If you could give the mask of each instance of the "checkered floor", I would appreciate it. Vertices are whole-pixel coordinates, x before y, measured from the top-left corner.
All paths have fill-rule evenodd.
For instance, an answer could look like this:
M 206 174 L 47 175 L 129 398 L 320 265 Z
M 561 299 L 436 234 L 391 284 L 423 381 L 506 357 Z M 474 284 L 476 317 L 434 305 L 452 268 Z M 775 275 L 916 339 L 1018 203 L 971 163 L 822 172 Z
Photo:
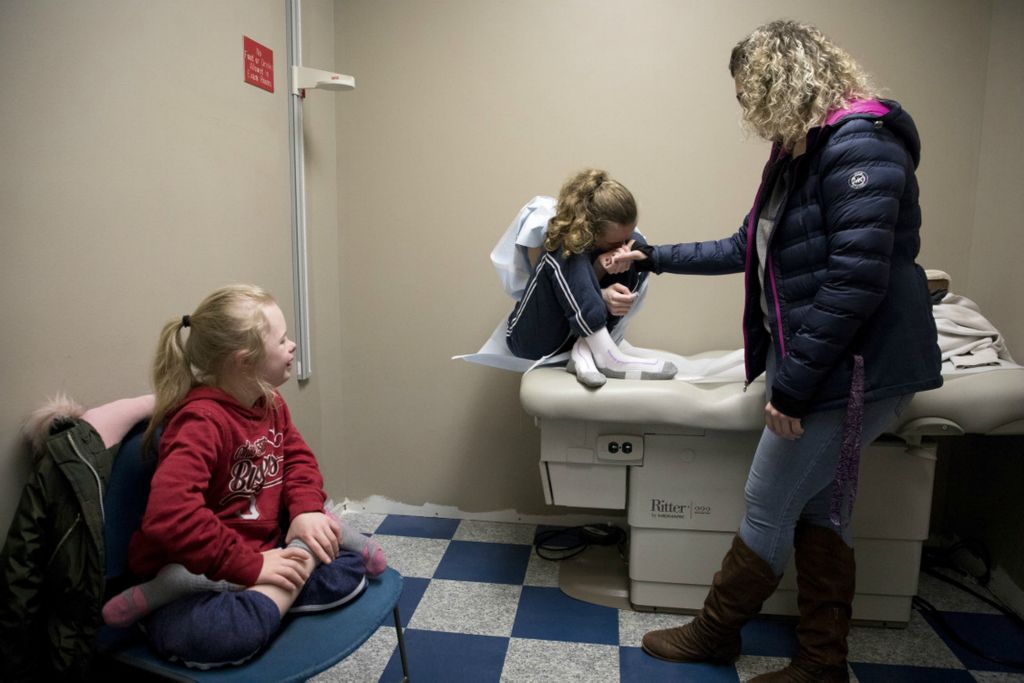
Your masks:
M 733 666 L 670 664 L 646 656 L 638 646 L 644 631 L 680 624 L 685 616 L 631 612 L 593 605 L 567 597 L 558 588 L 558 566 L 532 553 L 533 525 L 360 513 L 345 515 L 348 525 L 374 535 L 385 549 L 390 564 L 405 576 L 401 606 L 412 682 L 581 681 L 740 681 L 781 667 L 797 647 L 791 624 L 755 619 L 743 630 L 743 654 Z M 854 628 L 849 639 L 851 680 L 869 682 L 1024 681 L 1024 674 L 977 657 L 932 628 L 937 618 L 914 611 L 908 629 Z M 998 659 L 1024 659 L 1024 632 L 990 606 L 923 573 L 919 591 L 953 627 Z M 356 654 L 312 680 L 318 683 L 341 681 L 400 681 L 402 676 L 393 626 L 384 625 Z

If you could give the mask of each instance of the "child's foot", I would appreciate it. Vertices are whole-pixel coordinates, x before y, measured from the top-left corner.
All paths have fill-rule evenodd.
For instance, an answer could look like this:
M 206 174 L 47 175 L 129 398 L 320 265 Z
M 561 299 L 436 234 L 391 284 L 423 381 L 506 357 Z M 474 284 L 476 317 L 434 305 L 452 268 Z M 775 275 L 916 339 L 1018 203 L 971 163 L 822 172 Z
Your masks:
M 579 382 L 585 386 L 592 388 L 603 386 L 606 382 L 606 378 L 597 367 L 589 348 L 582 339 L 577 339 L 571 350 L 571 357 L 566 366 L 566 371 L 574 374 Z
M 152 580 L 130 587 L 109 600 L 102 608 L 103 619 L 106 624 L 117 627 L 127 627 L 153 611 L 185 595 L 203 591 L 219 591 L 240 590 L 244 587 L 224 581 L 213 581 L 202 575 L 192 574 L 181 564 L 171 564 L 162 568 Z
M 595 363 L 602 374 L 609 378 L 624 379 L 655 380 L 664 380 L 671 379 L 677 374 L 677 367 L 671 362 L 666 360 L 641 358 L 627 355 L 616 349 L 606 354 L 595 354 Z
M 590 351 L 595 365 L 602 374 L 610 378 L 623 379 L 661 380 L 673 378 L 678 370 L 672 362 L 662 359 L 632 356 L 623 352 L 613 340 L 605 327 L 582 339 Z
M 102 608 L 102 615 L 104 623 L 111 626 L 122 628 L 130 626 L 150 612 L 151 608 L 145 598 L 141 585 L 130 587 L 108 601 Z
M 354 552 L 362 558 L 368 575 L 375 577 L 381 574 L 387 566 L 386 558 L 383 549 L 377 541 L 367 537 L 348 526 L 345 522 L 334 510 L 332 501 L 328 501 L 324 507 L 324 512 L 338 523 L 341 529 L 340 534 L 340 549 Z
M 367 540 L 363 546 L 361 556 L 364 562 L 367 574 L 372 577 L 379 576 L 387 568 L 387 561 L 383 550 L 379 543 L 371 538 L 362 537 Z

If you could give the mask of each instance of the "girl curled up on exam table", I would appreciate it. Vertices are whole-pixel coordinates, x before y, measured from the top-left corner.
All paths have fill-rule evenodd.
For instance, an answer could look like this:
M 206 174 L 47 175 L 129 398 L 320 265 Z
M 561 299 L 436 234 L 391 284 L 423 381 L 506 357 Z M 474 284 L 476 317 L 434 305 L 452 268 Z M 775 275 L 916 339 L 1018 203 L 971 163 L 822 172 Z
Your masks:
M 638 212 L 632 192 L 601 170 L 587 169 L 570 178 L 560 190 L 554 215 L 547 224 L 543 245 L 528 250 L 532 272 L 524 292 L 508 318 L 506 341 L 511 352 L 520 358 L 537 359 L 572 349 L 568 367 L 586 387 L 599 387 L 605 383 L 606 377 L 655 380 L 673 378 L 677 371 L 673 363 L 662 359 L 638 357 L 624 353 L 609 334 L 637 301 L 638 291 L 649 274 L 638 269 L 631 258 L 613 259 L 618 252 L 626 254 L 636 245 L 646 245 L 644 238 L 636 230 Z

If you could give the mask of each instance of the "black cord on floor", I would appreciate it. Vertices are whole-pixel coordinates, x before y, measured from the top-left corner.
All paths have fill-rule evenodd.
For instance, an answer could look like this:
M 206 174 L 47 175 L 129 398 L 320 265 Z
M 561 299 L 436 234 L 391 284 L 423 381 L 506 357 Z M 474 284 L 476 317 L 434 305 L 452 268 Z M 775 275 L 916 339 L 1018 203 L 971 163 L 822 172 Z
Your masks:
M 978 539 L 964 539 L 942 550 L 927 548 L 922 552 L 922 571 L 927 574 L 968 593 L 976 598 L 997 609 L 1019 627 L 1024 630 L 1024 619 L 1004 605 L 979 593 L 963 583 L 938 571 L 939 568 L 951 569 L 964 575 L 973 576 L 980 585 L 987 586 L 991 578 L 991 561 L 987 548 Z M 1005 660 L 985 653 L 976 645 L 968 641 L 955 630 L 946 620 L 943 614 L 926 600 L 915 595 L 912 599 L 912 606 L 923 614 L 928 612 L 937 628 L 951 640 L 978 657 L 1002 666 L 1024 671 L 1024 660 Z M 965 570 L 962 562 L 957 562 L 955 558 L 965 552 L 969 553 L 973 560 L 980 563 L 981 569 L 978 576 Z
M 541 558 L 553 561 L 560 561 L 577 556 L 593 545 L 601 546 L 618 545 L 621 553 L 628 537 L 623 529 L 609 524 L 595 524 L 570 527 L 548 529 L 535 533 L 534 548 Z

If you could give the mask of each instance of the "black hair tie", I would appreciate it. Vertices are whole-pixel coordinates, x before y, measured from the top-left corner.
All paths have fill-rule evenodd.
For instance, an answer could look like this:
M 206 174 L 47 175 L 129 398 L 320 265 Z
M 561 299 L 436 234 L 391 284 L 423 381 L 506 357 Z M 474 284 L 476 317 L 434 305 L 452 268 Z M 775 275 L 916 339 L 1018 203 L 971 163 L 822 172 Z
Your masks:
M 181 323 L 182 327 L 186 328 L 190 327 L 190 321 L 191 323 L 190 315 L 184 315 L 183 317 L 182 315 Z

